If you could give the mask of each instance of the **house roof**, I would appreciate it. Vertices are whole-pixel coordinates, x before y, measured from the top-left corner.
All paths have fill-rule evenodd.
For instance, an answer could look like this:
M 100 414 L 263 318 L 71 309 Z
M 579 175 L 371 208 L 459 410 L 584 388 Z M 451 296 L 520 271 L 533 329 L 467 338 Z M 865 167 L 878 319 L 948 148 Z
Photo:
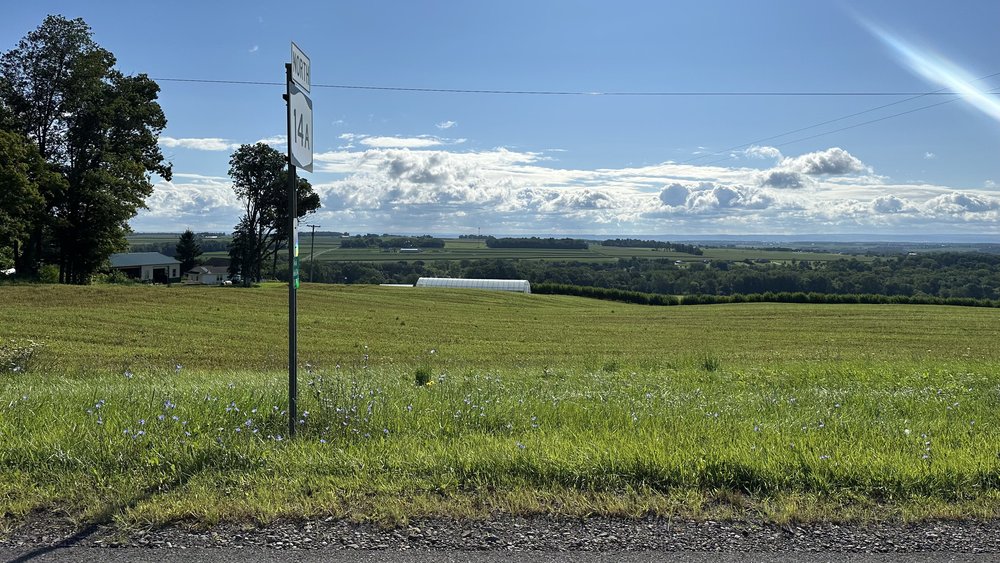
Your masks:
M 177 260 L 157 252 L 140 252 L 138 253 L 117 253 L 110 256 L 111 268 L 120 268 L 135 267 L 153 265 L 173 265 L 181 263 Z
M 228 268 L 223 266 L 197 266 L 185 273 L 191 274 L 192 273 L 202 275 L 208 274 L 209 275 L 216 274 L 214 275 L 224 274 L 228 274 Z

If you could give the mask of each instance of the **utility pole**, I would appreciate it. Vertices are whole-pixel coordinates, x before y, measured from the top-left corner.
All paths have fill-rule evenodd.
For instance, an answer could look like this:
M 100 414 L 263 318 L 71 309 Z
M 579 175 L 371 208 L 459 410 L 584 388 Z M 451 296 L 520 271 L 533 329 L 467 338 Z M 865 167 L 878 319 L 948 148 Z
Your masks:
M 313 273 L 314 275 L 314 251 L 315 233 L 315 229 L 321 227 L 321 225 L 308 224 L 310 225 L 305 225 L 311 229 L 311 237 L 310 260 L 310 272 L 309 281 L 312 283 L 314 280 Z

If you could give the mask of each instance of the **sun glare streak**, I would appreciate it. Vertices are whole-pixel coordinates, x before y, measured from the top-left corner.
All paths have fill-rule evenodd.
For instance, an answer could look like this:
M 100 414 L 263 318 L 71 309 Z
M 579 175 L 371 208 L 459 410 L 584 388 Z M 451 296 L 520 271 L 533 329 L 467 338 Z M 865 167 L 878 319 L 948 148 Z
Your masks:
M 997 99 L 973 86 L 976 78 L 954 63 L 944 57 L 919 48 L 909 43 L 876 25 L 861 19 L 862 24 L 875 36 L 896 53 L 914 73 L 931 82 L 947 88 L 961 95 L 963 100 L 1000 123 L 1000 103 Z

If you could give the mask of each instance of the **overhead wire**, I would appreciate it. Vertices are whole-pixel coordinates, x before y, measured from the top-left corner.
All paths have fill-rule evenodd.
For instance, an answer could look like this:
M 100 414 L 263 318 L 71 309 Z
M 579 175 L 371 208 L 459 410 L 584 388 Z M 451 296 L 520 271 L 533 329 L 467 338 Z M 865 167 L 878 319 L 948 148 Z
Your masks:
M 503 95 L 573 96 L 648 97 L 876 97 L 950 95 L 958 95 L 953 92 L 944 91 L 922 92 L 894 91 L 595 91 L 484 89 L 437 88 L 336 84 L 311 84 L 312 88 L 423 93 L 478 94 Z M 206 84 L 283 86 L 285 82 L 163 77 L 152 77 L 157 82 L 195 83 Z
M 957 95 L 944 88 L 935 91 L 913 96 L 864 110 L 795 129 L 771 136 L 758 139 L 718 151 L 706 153 L 683 161 L 679 164 L 687 164 L 709 157 L 723 154 L 753 146 L 758 144 L 848 119 L 923 98 L 932 95 Z M 919 111 L 955 101 L 961 98 L 955 98 L 945 102 L 937 103 L 873 120 L 815 135 L 779 144 L 778 147 L 850 129 Z M 976 79 L 971 82 L 979 82 L 993 77 L 1000 76 L 1000 71 Z M 725 158 L 705 163 L 708 165 L 735 158 L 732 154 Z M 989 93 L 995 92 L 998 88 L 992 88 Z

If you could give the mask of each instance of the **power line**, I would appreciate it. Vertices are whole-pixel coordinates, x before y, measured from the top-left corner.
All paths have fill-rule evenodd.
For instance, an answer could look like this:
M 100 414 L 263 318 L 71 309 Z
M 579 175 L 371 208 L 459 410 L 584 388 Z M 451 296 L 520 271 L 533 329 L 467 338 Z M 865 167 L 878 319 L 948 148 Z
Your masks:
M 881 117 L 828 131 L 788 141 L 774 145 L 776 147 L 780 147 L 848 130 L 890 119 L 958 101 L 959 97 L 953 99 L 944 101 Z M 707 166 L 736 158 L 735 155 L 730 155 L 704 164 Z
M 818 123 L 745 143 L 715 152 L 697 156 L 682 162 L 678 164 L 687 164 L 711 156 L 718 155 L 793 134 L 833 123 L 918 99 L 931 95 L 957 95 L 943 89 L 918 95 Z M 949 100 L 928 105 L 840 128 L 774 145 L 779 147 L 855 128 L 957 101 L 962 98 L 954 98 Z M 735 158 L 731 154 L 723 158 L 708 162 L 706 166 Z M 977 82 L 1000 75 L 1000 71 L 976 79 L 971 82 Z M 996 87 L 986 92 L 996 94 L 1000 87 Z
M 917 97 L 943 95 L 960 95 L 954 92 L 946 91 L 921 92 L 891 91 L 706 91 L 583 91 L 537 90 L 477 89 L 407 87 L 335 84 L 313 84 L 312 88 L 421 93 L 475 94 L 508 95 L 563 96 L 655 97 L 887 97 L 910 96 Z M 152 78 L 158 82 L 236 85 L 275 86 L 284 86 L 283 82 L 176 78 L 170 77 Z

